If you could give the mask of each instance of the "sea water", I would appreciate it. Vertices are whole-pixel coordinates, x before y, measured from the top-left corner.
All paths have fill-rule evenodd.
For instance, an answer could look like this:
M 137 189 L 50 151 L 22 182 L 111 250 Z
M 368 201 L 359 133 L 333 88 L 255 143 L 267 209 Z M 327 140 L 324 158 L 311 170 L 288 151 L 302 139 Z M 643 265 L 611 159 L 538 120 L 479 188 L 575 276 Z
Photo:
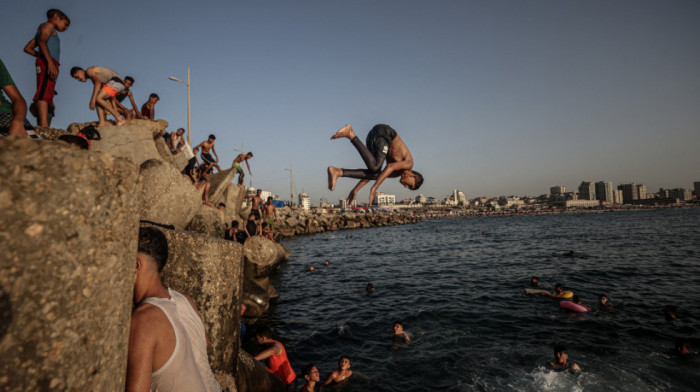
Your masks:
M 303 366 L 314 363 L 321 372 L 322 381 L 336 368 L 340 355 L 349 355 L 354 376 L 338 391 L 700 391 L 700 361 L 678 359 L 672 350 L 676 338 L 688 338 L 695 353 L 700 347 L 700 209 L 685 209 L 504 217 L 460 218 L 426 221 L 412 225 L 330 232 L 286 241 L 292 255 L 272 281 L 280 295 L 261 323 L 269 323 L 286 347 L 290 362 L 300 378 Z M 599 293 L 609 297 L 614 307 L 577 315 L 560 310 L 558 299 L 523 293 L 532 275 L 539 276 L 542 286 L 552 289 L 557 282 L 582 297 L 584 303 L 595 308 Z M 554 372 L 544 365 L 553 359 L 552 349 L 557 343 L 566 346 L 570 362 L 579 363 L 582 373 Z M 391 330 L 394 320 L 401 320 L 412 337 L 410 344 L 393 342 Z M 678 319 L 666 322 L 662 307 L 671 304 L 678 307 Z M 364 287 L 371 281 L 375 289 L 368 294 Z M 312 263 L 317 271 L 307 271 Z

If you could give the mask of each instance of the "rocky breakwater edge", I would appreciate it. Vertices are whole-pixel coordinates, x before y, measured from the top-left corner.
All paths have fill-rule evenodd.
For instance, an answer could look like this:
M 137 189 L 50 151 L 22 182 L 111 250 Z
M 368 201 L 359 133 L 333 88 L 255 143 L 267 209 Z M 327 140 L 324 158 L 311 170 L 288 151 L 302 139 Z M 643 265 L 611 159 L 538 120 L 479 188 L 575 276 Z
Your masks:
M 182 154 L 172 155 L 162 137 L 168 124 L 164 121 L 132 120 L 122 127 L 100 126 L 101 140 L 92 140 L 88 151 L 56 140 L 61 134 L 75 134 L 87 124 L 72 124 L 68 130 L 41 129 L 42 141 L 7 137 L 0 140 L 0 297 L 0 390 L 13 392 L 31 390 L 73 391 L 83 390 L 124 391 L 138 233 L 140 226 L 157 224 L 166 235 L 171 251 L 162 278 L 166 285 L 191 296 L 198 306 L 211 342 L 207 352 L 211 366 L 222 387 L 229 391 L 283 391 L 283 385 L 240 347 L 240 311 L 242 303 L 248 303 L 251 314 L 266 311 L 272 289 L 268 277 L 290 254 L 281 244 L 258 237 L 250 238 L 244 245 L 222 239 L 227 221 L 245 221 L 244 190 L 232 184 L 233 172 L 229 169 L 211 176 L 210 200 L 214 203 L 224 202 L 227 207 L 224 211 L 204 206 L 197 191 L 188 179 L 179 173 L 188 163 Z M 316 219 L 305 225 L 313 232 Z

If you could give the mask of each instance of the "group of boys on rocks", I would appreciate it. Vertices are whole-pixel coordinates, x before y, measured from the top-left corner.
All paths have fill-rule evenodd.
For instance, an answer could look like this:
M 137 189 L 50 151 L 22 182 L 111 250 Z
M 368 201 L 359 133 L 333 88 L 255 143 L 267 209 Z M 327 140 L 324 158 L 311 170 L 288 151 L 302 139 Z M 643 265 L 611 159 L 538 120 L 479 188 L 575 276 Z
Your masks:
M 37 126 L 49 127 L 55 112 L 56 81 L 59 75 L 60 59 L 60 39 L 58 33 L 66 31 L 71 23 L 67 15 L 58 9 L 48 9 L 47 14 L 47 21 L 40 24 L 35 34 L 24 47 L 24 52 L 35 57 L 36 79 L 36 92 L 28 109 L 37 119 Z M 85 68 L 73 67 L 70 72 L 70 76 L 81 82 L 92 81 L 94 86 L 89 105 L 89 110 L 96 110 L 98 115 L 98 127 L 107 124 L 105 111 L 114 116 L 117 126 L 123 125 L 126 119 L 138 118 L 154 120 L 155 105 L 159 100 L 158 94 L 151 93 L 148 101 L 144 103 L 139 112 L 130 89 L 134 83 L 133 77 L 127 76 L 123 79 L 118 73 L 111 69 L 99 66 Z M 26 120 L 27 108 L 26 102 L 19 92 L 6 67 L 0 58 L 0 87 L 10 100 L 0 93 L 0 132 L 23 137 L 34 136 L 34 127 Z M 125 108 L 121 103 L 128 96 L 134 110 Z

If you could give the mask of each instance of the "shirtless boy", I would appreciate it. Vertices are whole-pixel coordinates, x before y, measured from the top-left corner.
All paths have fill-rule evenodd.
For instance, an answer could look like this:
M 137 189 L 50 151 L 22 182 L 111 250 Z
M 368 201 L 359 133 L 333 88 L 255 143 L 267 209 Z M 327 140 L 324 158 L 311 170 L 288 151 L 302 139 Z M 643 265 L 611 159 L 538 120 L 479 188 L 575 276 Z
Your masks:
M 125 89 L 118 93 L 115 98 L 116 100 L 117 111 L 127 119 L 142 118 L 139 112 L 132 93 L 130 89 L 134 83 L 134 79 L 130 76 L 126 76 L 124 79 L 124 83 Z M 133 110 L 125 107 L 120 103 L 127 97 L 128 97 L 132 105 Z
M 248 159 L 253 158 L 253 152 L 249 152 L 246 154 L 239 154 L 234 160 L 232 166 L 239 175 L 238 181 L 237 183 L 239 187 L 244 187 L 244 171 L 241 166 L 241 162 L 245 161 L 247 167 L 250 175 L 253 176 L 249 164 Z
M 320 373 L 317 367 L 313 365 L 309 365 L 302 369 L 302 377 L 306 380 L 306 384 L 301 388 L 300 392 L 315 392 L 315 386 L 317 382 L 320 382 Z
M 571 363 L 567 362 L 568 358 L 568 354 L 566 353 L 566 349 L 562 346 L 554 346 L 554 362 L 549 362 L 549 366 L 557 370 L 566 370 L 581 371 L 580 367 L 575 363 Z
M 557 298 L 561 297 L 564 295 L 563 290 L 563 286 L 561 283 L 557 283 L 555 286 L 555 292 L 553 293 L 548 293 L 546 292 L 542 293 L 542 295 Z
M 263 207 L 263 216 L 267 224 L 272 228 L 274 228 L 277 222 L 276 209 L 274 205 L 272 196 L 268 196 L 267 202 Z
M 263 200 L 260 196 L 263 190 L 259 189 L 258 188 L 255 195 L 248 195 L 244 197 L 247 199 L 252 199 L 251 214 L 252 215 L 254 215 L 256 219 L 261 219 L 260 207 L 263 202 Z
M 27 44 L 23 51 L 37 58 L 35 62 L 37 78 L 37 90 L 33 99 L 36 104 L 37 112 L 38 126 L 47 127 L 50 125 L 49 116 L 49 108 L 53 106 L 53 98 L 55 94 L 55 84 L 58 76 L 60 63 L 60 40 L 57 33 L 65 31 L 70 25 L 70 19 L 61 11 L 57 9 L 51 9 L 47 11 L 47 22 L 42 23 L 38 28 L 36 34 Z
M 331 383 L 336 384 L 341 383 L 347 381 L 351 377 L 353 372 L 350 369 L 350 359 L 346 356 L 341 356 L 338 363 L 338 369 L 332 372 L 324 383 L 321 387 L 331 384 Z
M 216 137 L 212 134 L 210 134 L 208 140 L 204 141 L 198 145 L 193 149 L 195 156 L 201 147 L 201 152 L 200 156 L 204 163 L 213 163 L 213 166 L 217 168 L 218 171 L 222 171 L 218 164 L 218 156 L 215 150 L 214 145 Z M 215 160 L 210 153 L 210 149 L 216 158 Z
M 334 134 L 331 139 L 348 138 L 359 153 L 366 165 L 367 169 L 344 169 L 328 166 L 328 184 L 330 191 L 334 190 L 338 177 L 347 177 L 360 179 L 359 183 L 353 188 L 347 199 L 349 204 L 355 200 L 358 191 L 370 181 L 375 180 L 370 192 L 369 205 L 371 205 L 380 184 L 388 177 L 400 177 L 400 183 L 405 187 L 412 190 L 416 190 L 423 184 L 423 178 L 421 174 L 412 170 L 413 164 L 413 158 L 407 147 L 394 129 L 384 124 L 379 124 L 374 126 L 367 136 L 365 145 L 356 135 L 352 127 L 348 124 Z M 388 164 L 382 169 L 385 159 Z
M 395 321 L 393 326 L 394 332 L 394 339 L 403 339 L 405 343 L 409 343 L 410 341 L 410 336 L 403 328 L 402 322 L 397 320 L 398 321 Z
M 124 125 L 125 121 L 118 113 L 116 103 L 116 96 L 126 88 L 125 83 L 119 74 L 109 68 L 98 66 L 93 66 L 84 70 L 79 67 L 73 67 L 70 73 L 72 77 L 81 82 L 86 82 L 88 77 L 93 83 L 94 87 L 89 106 L 90 110 L 97 110 L 98 116 L 98 126 L 102 126 L 106 125 L 105 114 L 105 110 L 114 116 L 117 126 Z

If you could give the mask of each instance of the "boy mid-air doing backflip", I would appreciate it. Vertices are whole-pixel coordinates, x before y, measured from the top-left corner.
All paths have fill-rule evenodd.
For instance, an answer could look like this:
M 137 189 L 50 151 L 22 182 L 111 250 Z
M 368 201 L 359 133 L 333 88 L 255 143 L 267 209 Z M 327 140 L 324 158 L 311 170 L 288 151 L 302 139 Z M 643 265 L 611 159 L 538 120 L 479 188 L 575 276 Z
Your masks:
M 328 187 L 333 192 L 338 177 L 347 177 L 361 179 L 348 196 L 348 205 L 354 201 L 359 190 L 370 181 L 375 180 L 370 192 L 369 205 L 371 205 L 380 184 L 388 177 L 400 177 L 400 183 L 405 187 L 412 190 L 416 190 L 423 184 L 423 176 L 419 173 L 412 170 L 413 164 L 413 158 L 406 145 L 393 128 L 384 124 L 378 124 L 371 129 L 367 136 L 365 144 L 358 138 L 349 124 L 332 135 L 331 140 L 344 137 L 349 139 L 359 153 L 366 165 L 367 169 L 344 169 L 328 166 Z M 385 159 L 388 164 L 382 169 Z

